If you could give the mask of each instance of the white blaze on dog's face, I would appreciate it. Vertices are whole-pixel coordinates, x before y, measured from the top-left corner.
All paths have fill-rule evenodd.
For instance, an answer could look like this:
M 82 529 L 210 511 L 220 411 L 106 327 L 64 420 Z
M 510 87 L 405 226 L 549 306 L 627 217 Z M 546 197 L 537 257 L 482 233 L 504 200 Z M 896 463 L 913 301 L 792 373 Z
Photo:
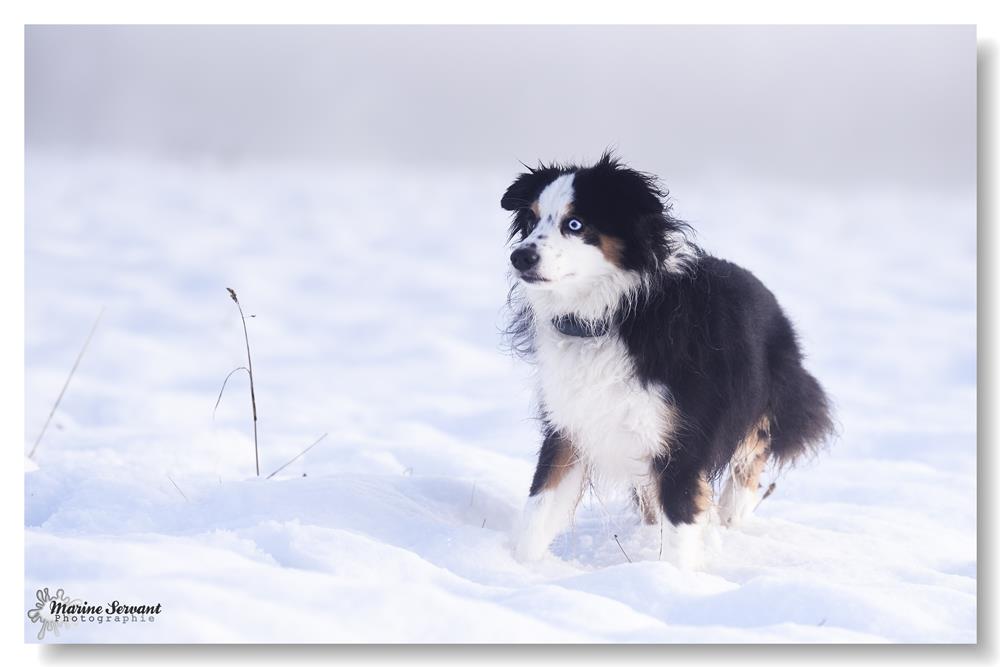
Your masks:
M 621 261 L 621 241 L 601 233 L 587 222 L 574 208 L 574 181 L 577 173 L 561 174 L 547 185 L 524 212 L 526 237 L 513 246 L 511 258 L 517 277 L 531 289 L 558 291 L 592 285 L 605 278 L 622 273 Z

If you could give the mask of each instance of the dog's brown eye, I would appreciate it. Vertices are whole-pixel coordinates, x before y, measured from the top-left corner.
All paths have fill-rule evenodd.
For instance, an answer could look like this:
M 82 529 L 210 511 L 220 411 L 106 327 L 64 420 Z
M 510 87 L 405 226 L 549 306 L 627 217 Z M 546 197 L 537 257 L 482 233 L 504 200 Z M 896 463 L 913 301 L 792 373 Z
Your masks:
M 583 228 L 583 224 L 579 219 L 573 218 L 566 221 L 565 226 L 566 229 L 571 232 L 576 233 L 580 232 Z

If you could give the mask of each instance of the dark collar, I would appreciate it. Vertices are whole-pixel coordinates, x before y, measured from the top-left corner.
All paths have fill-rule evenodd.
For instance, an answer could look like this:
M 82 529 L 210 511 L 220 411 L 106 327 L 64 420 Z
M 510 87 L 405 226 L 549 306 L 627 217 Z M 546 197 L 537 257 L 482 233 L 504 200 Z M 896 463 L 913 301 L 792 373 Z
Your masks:
M 565 336 L 585 338 L 605 336 L 608 332 L 610 327 L 607 321 L 603 319 L 594 321 L 583 320 L 574 315 L 563 315 L 552 319 L 552 323 L 556 330 Z

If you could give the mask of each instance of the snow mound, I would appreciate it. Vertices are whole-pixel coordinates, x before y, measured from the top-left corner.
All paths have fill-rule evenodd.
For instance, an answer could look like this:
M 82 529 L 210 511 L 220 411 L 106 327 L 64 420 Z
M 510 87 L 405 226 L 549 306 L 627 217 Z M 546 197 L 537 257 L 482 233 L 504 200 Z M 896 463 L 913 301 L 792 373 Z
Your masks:
M 625 499 L 587 495 L 574 526 L 539 564 L 524 565 L 511 558 L 509 536 L 527 491 L 538 441 L 526 368 L 499 349 L 505 294 L 504 214 L 495 204 L 512 174 L 483 172 L 385 173 L 374 170 L 157 162 L 131 157 L 85 158 L 31 153 L 27 163 L 26 288 L 27 452 L 101 306 L 106 313 L 34 460 L 25 461 L 26 610 L 45 587 L 96 603 L 114 600 L 163 605 L 156 621 L 119 624 L 78 623 L 44 635 L 44 642 L 967 642 L 976 641 L 975 362 L 975 207 L 973 194 L 775 192 L 734 186 L 725 198 L 695 185 L 673 184 L 676 213 L 694 223 L 706 248 L 749 267 L 774 290 L 801 331 L 810 367 L 835 400 L 841 435 L 828 452 L 776 478 L 777 490 L 739 530 L 710 527 L 704 570 L 686 573 L 675 566 L 672 532 L 640 525 Z M 246 378 L 234 376 L 213 419 L 212 408 L 223 377 L 245 361 L 241 322 L 224 288 L 235 287 L 247 313 L 258 399 L 262 473 L 269 475 L 325 432 L 326 439 L 271 479 L 255 478 Z M 39 626 L 25 618 L 25 639 L 36 642 Z

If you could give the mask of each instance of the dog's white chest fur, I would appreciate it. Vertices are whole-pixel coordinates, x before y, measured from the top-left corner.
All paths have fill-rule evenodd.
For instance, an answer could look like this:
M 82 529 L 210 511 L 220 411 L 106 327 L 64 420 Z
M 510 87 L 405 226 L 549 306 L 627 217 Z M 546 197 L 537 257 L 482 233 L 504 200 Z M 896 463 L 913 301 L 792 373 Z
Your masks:
M 565 337 L 547 323 L 541 327 L 536 340 L 539 381 L 542 405 L 547 421 L 568 436 L 595 478 L 632 485 L 641 482 L 648 474 L 652 458 L 666 451 L 674 414 L 661 387 L 643 387 L 635 376 L 633 363 L 623 343 L 614 335 L 591 338 Z

